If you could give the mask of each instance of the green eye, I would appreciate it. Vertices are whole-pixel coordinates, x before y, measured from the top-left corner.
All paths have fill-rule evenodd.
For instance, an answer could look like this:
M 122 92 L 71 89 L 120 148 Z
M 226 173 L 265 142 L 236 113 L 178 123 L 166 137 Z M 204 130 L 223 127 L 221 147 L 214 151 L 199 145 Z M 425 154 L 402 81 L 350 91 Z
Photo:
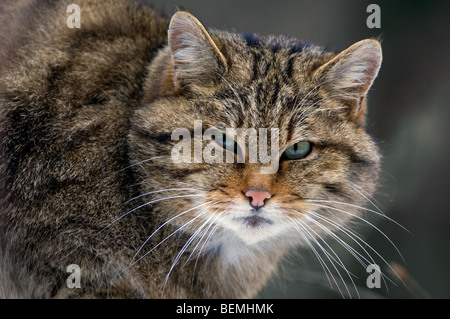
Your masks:
M 305 158 L 311 152 L 312 146 L 310 142 L 306 141 L 301 141 L 287 148 L 283 154 L 283 158 L 284 157 L 290 160 L 295 160 Z
M 216 140 L 217 143 L 225 149 L 232 151 L 236 153 L 237 151 L 237 144 L 235 140 L 229 136 L 228 139 L 226 134 L 223 134 L 221 143 L 220 144 L 220 140 Z

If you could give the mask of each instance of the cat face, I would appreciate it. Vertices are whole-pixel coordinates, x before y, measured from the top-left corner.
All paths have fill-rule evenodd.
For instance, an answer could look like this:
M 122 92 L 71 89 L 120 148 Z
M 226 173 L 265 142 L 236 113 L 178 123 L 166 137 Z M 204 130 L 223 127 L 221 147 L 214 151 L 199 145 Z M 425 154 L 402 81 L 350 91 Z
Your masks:
M 192 239 L 191 249 L 197 244 L 211 246 L 228 242 L 230 238 L 242 246 L 285 245 L 305 245 L 321 236 L 326 236 L 340 229 L 352 218 L 359 218 L 359 212 L 369 196 L 374 192 L 379 169 L 379 155 L 375 144 L 364 130 L 366 94 L 377 74 L 381 61 L 380 45 L 374 40 L 364 40 L 336 55 L 311 45 L 300 44 L 294 40 L 281 37 L 260 38 L 250 34 L 208 33 L 192 15 L 181 11 L 172 18 L 169 30 L 169 45 L 159 53 L 150 67 L 144 105 L 136 112 L 129 140 L 133 166 L 142 178 L 139 208 L 152 205 L 155 227 L 169 224 Z M 231 136 L 232 129 L 255 130 L 256 138 Z M 174 149 L 183 151 L 184 161 L 174 161 Z M 263 163 L 261 155 L 255 156 L 254 151 L 269 154 L 271 160 Z M 223 160 L 216 162 L 207 161 L 207 156 L 220 154 Z M 211 128 L 216 135 L 205 134 Z M 267 139 L 263 135 L 261 129 L 267 130 Z M 263 168 L 276 167 L 268 173 Z M 183 137 L 173 132 L 185 132 Z

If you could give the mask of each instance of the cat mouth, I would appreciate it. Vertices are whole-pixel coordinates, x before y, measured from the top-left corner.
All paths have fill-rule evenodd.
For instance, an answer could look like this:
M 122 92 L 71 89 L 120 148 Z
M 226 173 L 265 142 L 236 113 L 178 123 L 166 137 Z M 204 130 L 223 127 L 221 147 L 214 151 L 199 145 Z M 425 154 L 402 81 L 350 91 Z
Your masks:
M 266 218 L 260 216 L 254 215 L 251 216 L 235 218 L 238 220 L 243 222 L 245 226 L 246 226 L 249 228 L 256 228 L 264 224 L 270 224 L 274 223 L 270 220 Z

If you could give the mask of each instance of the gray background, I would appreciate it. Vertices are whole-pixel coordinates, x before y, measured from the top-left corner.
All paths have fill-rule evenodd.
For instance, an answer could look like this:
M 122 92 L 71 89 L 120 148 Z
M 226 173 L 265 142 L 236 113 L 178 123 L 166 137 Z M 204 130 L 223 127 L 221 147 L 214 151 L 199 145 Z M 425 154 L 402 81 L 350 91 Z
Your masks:
M 336 250 L 352 273 L 361 297 L 414 298 L 450 298 L 450 238 L 449 197 L 449 133 L 450 65 L 448 61 L 450 50 L 450 1 L 362 1 L 358 0 L 278 1 L 215 1 L 197 0 L 162 1 L 153 0 L 154 7 L 170 15 L 180 6 L 194 14 L 205 26 L 240 32 L 246 31 L 262 34 L 284 34 L 321 45 L 331 50 L 341 50 L 364 38 L 373 37 L 382 39 L 384 60 L 382 68 L 370 94 L 368 129 L 377 140 L 384 154 L 383 171 L 377 199 L 388 216 L 407 228 L 409 233 L 390 221 L 368 215 L 369 220 L 386 234 L 395 244 L 403 256 L 404 260 L 386 238 L 371 227 L 361 225 L 358 230 L 364 238 L 386 261 L 399 263 L 403 268 L 406 287 L 391 276 L 394 283 L 388 282 L 379 289 L 366 289 L 367 272 L 350 254 L 343 251 L 333 240 L 329 240 L 331 247 Z M 306 250 L 301 250 L 287 259 L 283 266 L 282 274 L 270 283 L 259 295 L 263 298 L 342 298 L 332 279 L 331 285 L 313 254 Z M 369 29 L 366 25 L 367 14 L 366 9 L 370 3 L 377 3 L 381 9 L 381 29 Z M 376 254 L 371 253 L 383 272 L 389 273 L 389 267 Z M 344 271 L 340 270 L 352 293 L 352 286 Z M 342 292 L 346 293 L 345 287 L 340 285 Z M 336 282 L 340 279 L 335 271 Z

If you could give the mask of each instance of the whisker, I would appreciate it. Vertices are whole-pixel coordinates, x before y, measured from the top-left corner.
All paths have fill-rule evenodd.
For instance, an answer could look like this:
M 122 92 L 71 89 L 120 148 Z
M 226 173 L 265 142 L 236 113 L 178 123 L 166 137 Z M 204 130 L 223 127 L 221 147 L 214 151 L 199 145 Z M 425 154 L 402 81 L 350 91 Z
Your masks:
M 322 219 L 320 215 L 318 216 L 314 214 L 314 213 L 310 211 L 306 211 L 309 215 L 301 213 L 308 221 L 313 223 L 319 227 L 338 242 L 348 251 L 352 254 L 357 261 L 365 268 L 369 265 L 364 262 L 370 262 L 364 256 L 352 247 L 338 236 L 332 231 L 326 227 L 316 220 L 313 216 L 317 217 L 317 218 L 325 221 L 332 225 L 340 231 L 345 232 L 344 227 L 337 224 L 334 224 L 329 221 Z
M 329 223 L 334 226 L 339 230 L 346 234 L 353 241 L 364 251 L 370 259 L 370 261 L 357 251 L 353 249 L 356 253 L 368 263 L 377 264 L 373 258 L 367 250 L 361 244 L 361 243 L 365 245 L 373 252 L 389 267 L 391 266 L 382 256 L 382 255 L 363 239 L 355 232 L 350 229 L 340 225 L 328 218 L 319 214 L 315 213 L 311 211 L 307 211 L 307 213 L 312 215 Z M 396 283 L 383 273 L 381 273 L 386 286 L 386 289 L 388 289 L 386 282 L 384 280 L 384 277 L 397 287 Z M 361 264 L 366 268 L 367 268 L 367 265 Z M 335 236 L 337 235 L 331 234 Z
M 361 259 L 362 257 L 366 262 L 370 262 L 366 258 L 347 243 L 339 237 L 332 231 L 330 229 L 323 225 L 312 217 L 314 216 L 320 219 L 325 221 L 333 226 L 340 231 L 345 233 L 346 229 L 350 232 L 351 230 L 345 227 L 334 222 L 330 219 L 324 216 L 321 216 L 311 211 L 306 211 L 306 213 L 301 212 L 296 210 L 290 210 L 300 215 L 313 223 L 322 229 L 335 239 L 348 250 L 351 249 L 350 254 L 352 251 L 357 254 L 356 256 L 352 254 L 361 264 L 364 268 L 366 266 Z
M 378 205 L 382 205 L 368 193 L 356 184 L 350 182 L 350 186 L 363 197 L 378 210 L 380 216 L 381 216 L 391 222 L 392 222 L 407 232 L 412 235 L 412 234 L 409 230 L 399 223 L 393 219 L 387 216 L 374 202 L 375 201 Z M 369 209 L 365 208 L 365 210 L 376 213 L 375 212 Z M 356 189 L 359 188 L 360 190 Z M 367 195 L 363 194 L 366 193 Z M 372 197 L 373 201 L 371 199 Z
M 216 224 L 213 228 L 210 233 L 207 237 L 199 251 L 197 255 L 196 261 L 195 261 L 193 273 L 191 282 L 193 283 L 195 275 L 197 265 L 202 252 L 206 244 L 211 240 L 212 236 L 217 230 L 218 229 L 220 224 L 218 223 L 216 223 Z M 222 211 L 216 216 L 221 218 L 225 211 Z M 213 224 L 215 221 L 214 219 Z
M 160 158 L 165 158 L 170 157 L 165 155 L 163 156 L 158 156 L 147 159 L 130 165 L 126 167 L 119 170 L 119 172 L 120 172 L 135 166 L 138 165 L 142 164 L 146 162 Z
M 202 241 L 205 236 L 206 236 L 208 232 L 214 224 L 217 219 L 220 215 L 221 214 L 217 214 L 213 221 L 211 222 L 205 231 L 200 238 L 195 246 L 192 250 L 189 256 L 185 262 L 182 267 L 184 267 L 189 261 L 195 251 Z M 218 209 L 213 213 L 212 212 L 213 216 L 218 210 Z M 200 250 L 201 252 L 201 249 Z
M 182 229 L 188 225 L 193 222 L 198 218 L 207 213 L 208 211 L 209 210 L 205 209 L 200 214 L 196 216 L 186 223 L 181 226 L 156 245 L 142 256 L 123 269 L 119 271 L 118 272 L 118 273 L 113 281 L 117 279 L 122 274 L 132 267 L 147 256 L 149 254 L 153 251 L 163 243 Z M 208 207 L 208 208 L 212 206 L 213 204 L 212 205 Z
M 204 196 L 201 194 L 193 194 L 191 195 L 185 195 L 171 196 L 158 199 L 145 203 L 127 212 L 115 219 L 101 230 L 92 237 L 95 237 L 97 236 L 118 221 L 137 210 L 138 210 L 150 204 L 169 199 L 180 198 L 195 197 Z
M 377 264 L 373 258 L 370 254 L 361 244 L 362 243 L 370 248 L 385 263 L 390 267 L 389 263 L 373 248 L 369 244 L 348 228 L 339 225 L 330 219 L 324 216 L 322 216 L 311 211 L 307 211 L 307 213 L 320 219 L 334 226 L 339 230 L 345 234 L 361 248 L 367 255 L 370 259 L 369 260 L 363 255 L 355 249 L 326 227 L 322 225 L 315 220 L 310 216 L 306 216 L 312 219 L 310 221 L 317 223 L 318 226 L 323 228 L 326 231 L 348 251 L 349 251 L 354 258 L 366 269 L 369 264 Z M 397 287 L 396 283 L 383 273 L 381 271 L 382 279 L 388 292 L 389 290 L 385 278 Z M 356 240 L 355 237 L 362 242 L 361 243 Z
M 370 262 L 374 263 L 374 261 L 369 254 L 359 242 L 354 239 L 353 234 L 357 238 L 363 243 L 369 246 L 366 242 L 351 230 L 348 228 L 343 226 L 336 223 L 332 220 L 324 216 L 322 216 L 311 211 L 305 211 L 310 215 L 302 214 L 311 220 L 312 222 L 316 222 L 319 227 L 322 226 L 325 231 L 329 232 L 329 234 L 353 250 L 360 258 L 356 258 L 362 263 L 361 259 L 361 257 L 364 261 L 368 263 Z M 359 245 L 364 251 L 372 260 L 370 261 L 340 238 L 326 227 L 314 220 L 313 216 L 326 222 L 330 224 L 336 228 L 340 231 L 344 233 Z M 366 268 L 367 264 L 361 263 L 361 265 Z
M 336 253 L 322 237 L 307 224 L 300 220 L 296 220 L 297 223 L 303 225 L 305 231 L 308 232 L 311 237 L 321 249 L 324 253 L 330 262 L 340 278 L 347 292 L 349 297 L 351 297 L 351 294 L 340 272 L 336 267 L 335 263 L 343 269 L 347 274 L 354 287 L 357 294 L 360 299 L 359 293 L 354 282 L 352 276 L 355 276 L 350 273 L 347 269 L 344 264 Z M 322 246 L 316 238 L 319 238 L 331 251 L 337 259 L 337 260 L 327 251 L 325 247 Z M 311 233 L 305 228 L 307 228 L 316 235 L 314 237 Z
M 122 271 L 125 271 L 129 269 L 143 259 L 149 254 L 171 237 L 193 222 L 198 218 L 207 213 L 208 211 L 207 209 L 203 209 L 200 214 L 196 216 L 181 226 L 152 248 L 142 256 L 138 259 L 133 262 L 127 267 Z
M 311 250 L 314 254 L 319 262 L 326 276 L 331 287 L 333 287 L 331 280 L 328 274 L 330 274 L 331 277 L 335 283 L 338 288 L 338 289 L 342 296 L 343 296 L 337 283 L 328 266 L 324 261 L 320 255 L 309 240 L 308 238 L 303 232 L 300 228 L 296 227 L 296 222 L 290 217 L 286 217 L 291 220 L 292 225 L 297 231 L 305 241 L 307 243 Z
M 320 200 L 310 199 L 305 199 L 306 202 L 330 203 L 332 204 L 345 205 L 362 210 L 373 213 L 395 224 L 404 230 L 411 234 L 410 231 L 393 219 L 386 215 L 382 212 L 376 211 L 365 207 L 352 204 L 338 201 L 324 200 L 318 199 Z
M 359 190 L 367 195 L 367 197 L 363 196 L 365 198 L 379 211 L 384 214 L 381 208 L 379 207 L 382 207 L 382 204 L 380 203 L 371 195 L 361 187 L 358 185 L 350 181 L 348 181 L 350 186 L 354 188 L 356 190 L 355 188 L 359 189 Z M 374 204 L 376 203 L 377 205 Z M 378 205 L 380 206 L 377 206 Z
M 387 239 L 395 249 L 399 255 L 403 260 L 405 263 L 403 256 L 397 247 L 388 236 L 377 227 L 373 224 L 357 215 L 351 213 L 337 208 L 335 207 L 318 204 L 311 203 L 311 200 L 307 200 L 310 204 L 311 205 L 324 208 L 328 208 L 334 210 L 347 214 L 362 221 L 366 223 L 375 229 Z M 376 213 L 380 214 L 377 212 L 376 212 Z M 350 205 L 352 204 L 347 204 Z
M 144 196 L 162 192 L 175 191 L 196 191 L 202 191 L 192 188 L 171 188 L 167 189 L 163 189 L 149 192 L 141 194 L 140 195 L 130 199 L 126 203 L 133 201 Z
M 377 264 L 373 258 L 370 254 L 351 234 L 352 234 L 373 251 L 389 266 L 390 266 L 384 258 L 374 249 L 362 239 L 352 231 L 350 229 L 340 225 L 328 218 L 315 213 L 311 211 L 306 211 L 309 215 L 296 211 L 294 212 L 299 213 L 325 231 L 333 238 L 342 246 L 361 264 L 365 270 L 369 264 Z M 371 259 L 370 261 L 363 255 L 351 246 L 329 229 L 317 221 L 312 216 L 322 220 L 332 225 L 345 234 L 361 248 L 367 255 Z M 388 276 L 381 272 L 382 278 L 387 291 L 389 291 L 385 278 L 389 280 L 393 284 L 397 286 L 395 282 L 391 280 Z
M 195 184 L 179 181 L 177 181 L 177 183 L 182 184 L 184 184 L 191 187 L 192 188 L 205 191 L 211 190 L 203 186 Z
M 219 201 L 213 202 L 215 201 L 209 201 L 184 211 L 180 213 L 166 221 L 161 225 L 149 236 L 147 238 L 137 251 L 135 255 L 133 256 L 133 260 L 136 258 L 139 253 L 143 248 L 159 230 L 172 221 L 181 216 L 184 215 L 189 212 L 211 203 L 212 203 L 209 207 L 205 208 L 207 209 L 217 203 Z
M 194 240 L 196 239 L 198 235 L 201 231 L 209 222 L 209 221 L 214 215 L 212 214 L 198 229 L 194 232 L 186 242 L 176 257 L 170 268 L 168 273 L 165 278 L 164 283 L 163 281 L 162 291 L 164 290 L 167 283 L 172 272 L 172 271 L 178 262 L 181 257 Z

